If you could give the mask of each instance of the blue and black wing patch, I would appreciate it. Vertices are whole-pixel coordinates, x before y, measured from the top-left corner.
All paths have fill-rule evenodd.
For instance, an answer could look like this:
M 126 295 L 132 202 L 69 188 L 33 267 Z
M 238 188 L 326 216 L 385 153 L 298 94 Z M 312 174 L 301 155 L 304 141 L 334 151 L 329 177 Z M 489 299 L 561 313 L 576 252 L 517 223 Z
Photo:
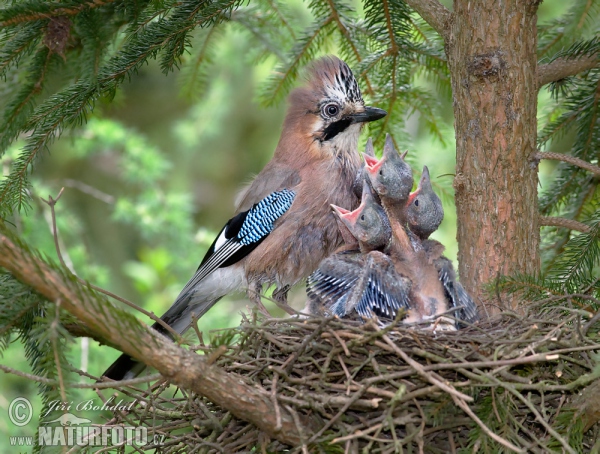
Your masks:
M 352 290 L 357 282 L 364 266 L 364 257 L 357 251 L 345 251 L 324 259 L 319 266 L 307 279 L 307 295 L 314 313 L 330 314 L 340 317 L 347 316 L 347 302 Z
M 465 321 L 469 323 L 473 323 L 478 320 L 479 317 L 476 304 L 460 283 L 461 282 L 456 281 L 456 291 L 458 298 L 458 303 L 463 307 L 459 313 L 460 315 L 460 319 Z
M 459 308 L 453 315 L 458 320 L 463 320 L 471 324 L 478 319 L 477 307 L 462 285 L 457 280 L 451 261 L 442 256 L 434 262 L 438 271 L 439 279 L 444 289 L 450 307 L 455 308 Z M 461 323 L 457 321 L 457 328 L 460 328 Z
M 246 211 L 240 213 L 228 221 L 208 250 L 201 263 L 194 277 L 181 292 L 193 287 L 216 269 L 229 266 L 239 261 L 253 251 L 275 228 L 274 223 L 291 207 L 296 194 L 293 190 L 284 189 L 272 193 Z
M 355 312 L 365 318 L 371 318 L 375 315 L 380 319 L 393 320 L 401 308 L 408 309 L 410 305 L 409 294 L 411 286 L 410 280 L 396 273 L 391 260 L 381 253 L 371 253 L 367 255 L 355 251 L 339 253 L 323 261 L 315 272 L 309 276 L 307 283 L 307 294 L 312 306 L 321 309 L 317 312 L 329 313 L 340 317 L 348 316 Z M 373 260 L 373 254 L 378 254 L 377 260 Z
M 409 279 L 398 274 L 395 269 L 391 260 L 384 256 L 386 260 L 368 261 L 367 266 L 364 287 L 361 297 L 356 306 L 356 312 L 364 318 L 371 318 L 376 315 L 380 320 L 391 321 L 395 319 L 401 309 L 410 310 L 410 294 L 412 283 Z

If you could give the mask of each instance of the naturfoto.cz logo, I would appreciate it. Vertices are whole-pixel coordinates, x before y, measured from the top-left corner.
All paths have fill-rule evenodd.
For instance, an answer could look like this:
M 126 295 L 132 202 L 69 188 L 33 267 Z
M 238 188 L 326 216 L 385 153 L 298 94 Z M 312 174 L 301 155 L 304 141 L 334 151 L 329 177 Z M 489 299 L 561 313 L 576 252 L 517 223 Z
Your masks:
M 41 417 L 45 417 L 53 411 L 61 414 L 54 419 L 42 422 L 39 427 L 37 441 L 32 437 L 11 437 L 10 444 L 16 446 L 29 446 L 35 443 L 39 446 L 122 446 L 127 445 L 144 446 L 148 444 L 158 446 L 163 444 L 165 436 L 161 435 L 148 436 L 148 427 L 142 426 L 138 427 L 118 425 L 92 425 L 91 420 L 79 417 L 69 412 L 73 408 L 81 410 L 129 410 L 135 402 L 124 404 L 122 400 L 115 404 L 110 400 L 100 405 L 96 405 L 91 401 L 80 402 L 76 405 L 72 402 L 68 403 L 55 401 L 49 403 L 49 408 Z M 30 422 L 33 413 L 31 403 L 22 396 L 13 400 L 9 407 L 9 417 L 12 423 L 21 427 Z

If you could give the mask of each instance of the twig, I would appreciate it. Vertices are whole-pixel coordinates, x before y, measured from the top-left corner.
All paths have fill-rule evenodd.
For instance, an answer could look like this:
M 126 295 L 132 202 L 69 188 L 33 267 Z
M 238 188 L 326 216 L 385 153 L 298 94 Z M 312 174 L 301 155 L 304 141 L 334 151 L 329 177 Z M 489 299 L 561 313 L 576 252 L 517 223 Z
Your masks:
M 153 313 L 148 311 L 133 303 L 109 291 L 99 287 L 84 280 L 75 275 L 76 279 L 81 283 L 90 287 L 125 304 L 149 317 L 174 336 L 175 339 L 180 338 L 180 334 Z M 49 194 L 48 200 L 40 199 L 50 206 L 52 222 L 52 232 L 54 240 L 56 252 L 60 262 L 65 268 L 72 271 L 70 267 L 67 266 L 63 258 L 60 247 L 56 219 L 55 206 L 63 194 L 64 186 L 59 192 L 58 196 L 54 199 Z
M 464 411 L 472 418 L 488 436 L 497 442 L 506 447 L 518 453 L 525 453 L 526 451 L 514 445 L 508 441 L 491 431 L 477 416 L 466 403 L 462 400 L 453 395 L 452 394 L 452 398 L 456 405 L 460 407 Z
M 562 161 L 571 164 L 589 171 L 595 175 L 600 177 L 600 167 L 599 167 L 579 158 L 561 153 L 551 152 L 538 152 L 534 154 L 535 158 L 539 160 L 544 159 Z
M 549 83 L 560 80 L 598 66 L 599 62 L 598 54 L 582 56 L 576 58 L 559 58 L 545 65 L 539 65 L 537 70 L 538 76 L 538 90 L 543 86 Z
M 62 180 L 66 187 L 70 187 L 78 190 L 85 194 L 89 195 L 107 204 L 112 205 L 115 203 L 115 197 L 109 194 L 104 193 L 96 188 L 86 184 L 80 181 L 67 178 L 67 179 Z
M 282 426 L 281 419 L 281 415 L 279 405 L 277 399 L 277 383 L 279 376 L 275 371 L 273 379 L 272 384 L 271 400 L 275 409 L 276 419 L 276 424 L 274 429 L 277 433 L 281 430 Z
M 330 419 L 327 423 L 308 440 L 308 444 L 312 443 L 327 430 L 349 409 L 351 405 L 363 395 L 367 387 L 363 384 L 358 390 L 338 412 L 334 417 Z
M 589 233 L 591 230 L 591 228 L 585 224 L 574 220 L 560 217 L 540 216 L 539 219 L 539 225 L 542 226 L 560 227 L 565 228 L 583 233 Z
M 108 378 L 104 377 L 105 382 L 99 383 L 81 384 L 83 383 L 70 383 L 69 388 L 86 389 L 118 388 L 140 384 L 155 381 L 163 377 L 161 374 L 154 374 L 144 377 L 140 377 L 133 379 L 118 381 L 112 381 L 108 382 Z M 35 382 L 42 383 L 51 386 L 55 386 L 60 385 L 59 381 L 27 373 L 0 364 L 0 370 Z
M 61 398 L 62 398 L 63 402 L 67 402 L 65 386 L 62 369 L 62 365 L 59 358 L 57 336 L 58 338 L 58 326 L 60 323 L 59 315 L 60 311 L 60 307 L 61 299 L 56 300 L 55 315 L 50 327 L 51 331 L 50 336 L 54 357 L 56 367 Z
M 582 334 L 586 337 L 587 333 L 592 326 L 600 320 L 600 309 L 582 328 Z
M 11 18 L 5 21 L 0 22 L 0 28 L 4 28 L 9 26 L 13 26 L 25 22 L 30 22 L 47 19 L 50 17 L 69 16 L 73 16 L 78 14 L 83 11 L 101 7 L 117 0 L 94 0 L 72 7 L 63 7 L 48 11 L 40 12 L 24 13 Z
M 541 415 L 529 400 L 527 399 L 518 391 L 509 384 L 505 382 L 501 382 L 493 376 L 487 375 L 495 382 L 500 386 L 506 389 L 510 392 L 522 402 L 526 405 L 540 423 L 553 437 L 562 444 L 564 449 L 571 454 L 576 454 L 576 451 L 572 449 L 567 441 L 551 427 L 545 419 Z
M 411 358 L 391 341 L 387 335 L 383 335 L 382 338 L 396 353 L 420 375 L 433 385 L 437 386 L 444 391 L 458 398 L 471 403 L 474 399 L 472 397 L 459 392 L 451 386 L 444 383 L 433 374 L 425 371 L 423 366 Z
M 347 357 L 350 357 L 351 355 L 346 345 L 346 344 L 337 333 L 335 330 L 331 330 L 331 329 L 327 331 L 332 334 L 337 340 L 343 349 L 344 352 Z
M 406 0 L 406 3 L 411 7 L 433 28 L 446 40 L 447 40 L 449 32 L 449 23 L 452 13 L 437 0 Z

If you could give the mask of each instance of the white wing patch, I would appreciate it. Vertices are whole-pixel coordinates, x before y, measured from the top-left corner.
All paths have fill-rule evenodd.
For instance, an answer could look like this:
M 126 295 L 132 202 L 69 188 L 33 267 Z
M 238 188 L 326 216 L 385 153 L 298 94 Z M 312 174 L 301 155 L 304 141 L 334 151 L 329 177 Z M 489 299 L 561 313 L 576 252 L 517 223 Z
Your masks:
M 223 245 L 227 240 L 227 238 L 225 236 L 225 230 L 227 229 L 223 229 L 216 241 L 215 243 L 215 247 L 214 248 L 215 252 L 223 246 Z

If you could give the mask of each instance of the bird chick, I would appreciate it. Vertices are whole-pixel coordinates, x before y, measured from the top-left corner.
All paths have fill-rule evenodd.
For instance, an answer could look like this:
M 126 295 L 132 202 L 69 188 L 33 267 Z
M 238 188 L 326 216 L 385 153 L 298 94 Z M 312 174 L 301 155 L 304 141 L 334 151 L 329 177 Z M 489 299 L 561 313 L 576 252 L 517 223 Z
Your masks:
M 336 217 L 337 225 L 345 244 L 344 248 L 347 250 L 353 250 L 359 248 L 358 240 L 353 236 L 345 225 L 337 215 Z M 353 183 L 353 191 L 358 198 L 362 197 L 363 185 L 367 178 L 364 161 L 362 161 Z M 374 149 L 372 139 L 368 138 L 363 156 L 366 155 L 373 157 L 375 157 Z
M 388 217 L 392 229 L 393 241 L 396 245 L 396 251 L 409 251 L 413 247 L 405 229 L 406 219 L 406 205 L 413 183 L 412 168 L 404 161 L 405 153 L 401 156 L 395 149 L 391 136 L 387 133 L 381 161 L 364 154 L 366 174 L 371 185 L 379 197 L 382 205 Z
M 307 312 L 314 314 L 330 314 L 344 317 L 354 312 L 369 319 L 374 314 L 383 319 L 393 320 L 401 308 L 408 309 L 411 283 L 406 277 L 397 275 L 394 265 L 389 257 L 380 251 L 388 244 L 391 234 L 389 222 L 383 209 L 378 203 L 368 183 L 364 181 L 360 206 L 356 210 L 351 211 L 332 205 L 335 213 L 358 241 L 360 251 L 342 251 L 322 261 L 317 270 L 309 276 L 307 283 L 307 293 L 308 297 Z
M 422 175 L 416 190 L 409 195 L 406 207 L 406 217 L 409 229 L 417 238 L 412 240 L 415 250 L 422 248 L 425 252 L 429 260 L 434 266 L 438 272 L 438 277 L 443 287 L 450 308 L 460 308 L 452 314 L 457 320 L 456 327 L 461 327 L 460 319 L 471 323 L 478 318 L 476 305 L 458 281 L 451 261 L 443 256 L 444 246 L 437 241 L 428 238 L 440 225 L 444 216 L 443 206 L 440 199 L 434 191 L 431 182 L 428 167 L 424 166 Z
M 387 245 L 391 237 L 391 229 L 389 220 L 384 210 L 377 200 L 368 182 L 364 179 L 362 192 L 361 203 L 355 211 L 350 211 L 332 204 L 331 206 L 334 210 L 340 220 L 358 242 L 359 247 L 361 252 L 366 253 L 382 248 Z
M 363 155 L 366 173 L 372 186 L 381 199 L 384 208 L 403 208 L 407 200 L 413 185 L 412 169 L 405 161 L 406 151 L 402 156 L 397 152 L 394 146 L 391 136 L 387 133 L 382 156 L 380 160 L 366 153 Z M 395 212 L 396 217 L 403 214 L 399 212 Z
M 444 217 L 444 210 L 440 199 L 434 191 L 431 182 L 428 167 L 424 166 L 423 171 L 416 190 L 408 196 L 406 213 L 406 217 L 409 229 L 421 240 L 426 240 L 432 233 L 438 229 Z

